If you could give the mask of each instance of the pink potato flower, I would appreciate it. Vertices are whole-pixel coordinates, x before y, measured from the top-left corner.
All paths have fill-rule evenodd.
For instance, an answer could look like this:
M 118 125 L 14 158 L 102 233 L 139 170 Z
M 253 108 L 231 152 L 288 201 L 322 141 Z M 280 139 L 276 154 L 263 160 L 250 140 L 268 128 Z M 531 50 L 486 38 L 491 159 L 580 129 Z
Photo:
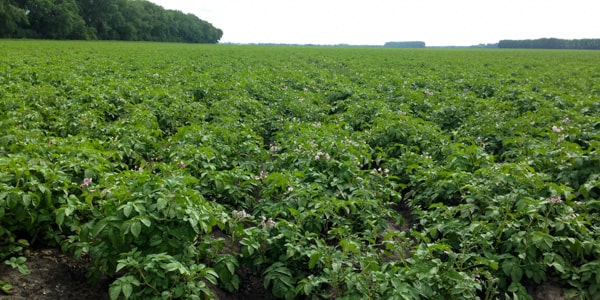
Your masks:
M 273 228 L 275 225 L 275 221 L 272 220 L 272 218 L 268 218 L 268 221 L 264 216 L 262 217 L 261 226 L 264 228 Z
M 554 197 L 547 199 L 547 201 L 554 204 L 557 203 L 561 203 L 562 201 L 560 197 Z
M 81 186 L 79 187 L 86 187 L 92 182 L 92 178 L 84 178 L 83 183 L 79 185 Z

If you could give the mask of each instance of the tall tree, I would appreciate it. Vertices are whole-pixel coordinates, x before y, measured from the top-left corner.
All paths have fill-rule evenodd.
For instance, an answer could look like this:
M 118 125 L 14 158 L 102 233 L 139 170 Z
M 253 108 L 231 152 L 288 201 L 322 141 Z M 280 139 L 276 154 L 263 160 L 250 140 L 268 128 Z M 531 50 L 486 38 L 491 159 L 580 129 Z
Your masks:
M 0 0 L 0 37 L 6 37 L 10 38 L 13 37 L 17 37 L 19 30 L 28 24 L 27 20 L 27 14 L 25 10 L 19 7 L 17 1 L 5 0 Z
M 145 0 L 0 0 L 0 37 L 22 36 L 31 38 L 72 39 L 134 40 L 200 43 L 217 43 L 222 36 L 222 31 L 211 24 L 193 15 L 173 10 L 166 10 L 160 6 Z
M 52 0 L 28 0 L 24 2 L 24 7 L 28 12 L 27 16 L 29 21 L 28 29 L 30 37 L 37 37 L 53 39 L 86 39 L 86 33 L 85 24 L 79 13 L 79 7 L 74 0 L 62 0 L 58 1 Z
M 119 39 L 118 33 L 115 32 L 115 28 L 113 27 L 115 24 L 114 20 L 121 20 L 123 17 L 119 9 L 119 2 L 124 0 L 76 0 L 81 10 L 81 15 L 87 25 L 96 36 L 99 39 Z

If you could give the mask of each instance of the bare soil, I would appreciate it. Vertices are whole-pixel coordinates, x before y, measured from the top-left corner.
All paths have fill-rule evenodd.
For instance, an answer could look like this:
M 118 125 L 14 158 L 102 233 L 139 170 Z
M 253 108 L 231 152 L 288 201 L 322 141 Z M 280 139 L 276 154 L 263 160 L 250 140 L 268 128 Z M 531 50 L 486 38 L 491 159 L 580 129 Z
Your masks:
M 30 274 L 22 274 L 17 270 L 5 265 L 0 265 L 0 279 L 9 283 L 13 286 L 11 295 L 4 295 L 0 293 L 0 300 L 17 300 L 33 299 L 37 300 L 88 299 L 108 300 L 108 284 L 106 281 L 98 283 L 97 285 L 91 285 L 86 281 L 85 272 L 85 262 L 77 260 L 72 257 L 62 253 L 57 249 L 48 248 L 46 249 L 32 250 L 29 254 L 27 258 L 26 264 L 30 270 Z

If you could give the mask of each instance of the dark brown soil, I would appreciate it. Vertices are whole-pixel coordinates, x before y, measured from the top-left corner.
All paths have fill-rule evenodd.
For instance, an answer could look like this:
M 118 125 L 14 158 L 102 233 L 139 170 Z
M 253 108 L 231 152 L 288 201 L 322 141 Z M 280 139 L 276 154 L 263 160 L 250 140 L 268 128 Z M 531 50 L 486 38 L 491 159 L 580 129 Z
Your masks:
M 27 259 L 26 264 L 30 271 L 30 274 L 22 274 L 17 270 L 5 265 L 0 265 L 0 279 L 13 285 L 11 296 L 0 293 L 0 300 L 18 300 L 33 299 L 37 300 L 82 299 L 93 299 L 104 300 L 109 299 L 108 292 L 108 282 L 102 282 L 95 286 L 88 284 L 85 275 L 85 262 L 79 261 L 67 255 L 63 254 L 57 249 L 42 249 L 31 251 Z

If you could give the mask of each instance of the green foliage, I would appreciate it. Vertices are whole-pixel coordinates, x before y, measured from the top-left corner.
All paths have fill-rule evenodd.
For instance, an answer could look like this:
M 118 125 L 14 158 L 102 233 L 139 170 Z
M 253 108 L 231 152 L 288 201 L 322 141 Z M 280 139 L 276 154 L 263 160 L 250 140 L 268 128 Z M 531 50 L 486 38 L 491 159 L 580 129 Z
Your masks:
M 110 299 L 117 299 L 121 298 L 146 299 L 152 298 L 159 299 L 185 298 L 196 299 L 212 299 L 212 294 L 207 286 L 206 281 L 216 285 L 217 274 L 211 269 L 202 264 L 187 264 L 185 259 L 173 257 L 165 253 L 151 254 L 144 256 L 134 248 L 131 252 L 122 254 L 124 258 L 119 260 L 116 271 L 124 270 L 131 275 L 121 276 L 111 284 L 109 291 Z
M 76 256 L 85 254 L 91 259 L 90 280 L 106 275 L 113 279 L 108 292 L 112 299 L 212 298 L 215 285 L 233 294 L 247 286 L 249 278 L 263 279 L 263 286 L 278 298 L 403 299 L 530 299 L 529 288 L 550 282 L 583 299 L 596 299 L 600 293 L 599 254 L 600 176 L 597 57 L 587 52 L 468 51 L 241 47 L 158 44 L 9 41 L 1 45 L 0 92 L 0 261 L 26 273 L 23 255 L 30 245 L 55 245 Z M 10 283 L 0 282 L 0 289 L 10 292 Z
M 3 19 L 0 23 L 0 38 L 13 38 L 17 37 L 68 40 L 114 40 L 207 43 L 218 43 L 223 34 L 221 30 L 194 15 L 174 10 L 167 10 L 149 1 L 119 0 L 105 0 L 101 2 L 86 0 L 64 0 L 60 1 L 48 0 L 4 0 L 0 5 L 0 14 Z
M 579 39 L 569 40 L 553 38 L 540 38 L 542 39 L 526 40 L 501 40 L 498 45 L 499 48 L 522 48 L 545 49 L 600 49 L 600 40 L 596 39 Z
M 225 254 L 216 258 L 213 262 L 215 271 L 221 284 L 227 291 L 232 292 L 239 289 L 240 285 L 240 276 L 236 272 L 240 266 L 238 260 L 235 256 L 229 254 Z

